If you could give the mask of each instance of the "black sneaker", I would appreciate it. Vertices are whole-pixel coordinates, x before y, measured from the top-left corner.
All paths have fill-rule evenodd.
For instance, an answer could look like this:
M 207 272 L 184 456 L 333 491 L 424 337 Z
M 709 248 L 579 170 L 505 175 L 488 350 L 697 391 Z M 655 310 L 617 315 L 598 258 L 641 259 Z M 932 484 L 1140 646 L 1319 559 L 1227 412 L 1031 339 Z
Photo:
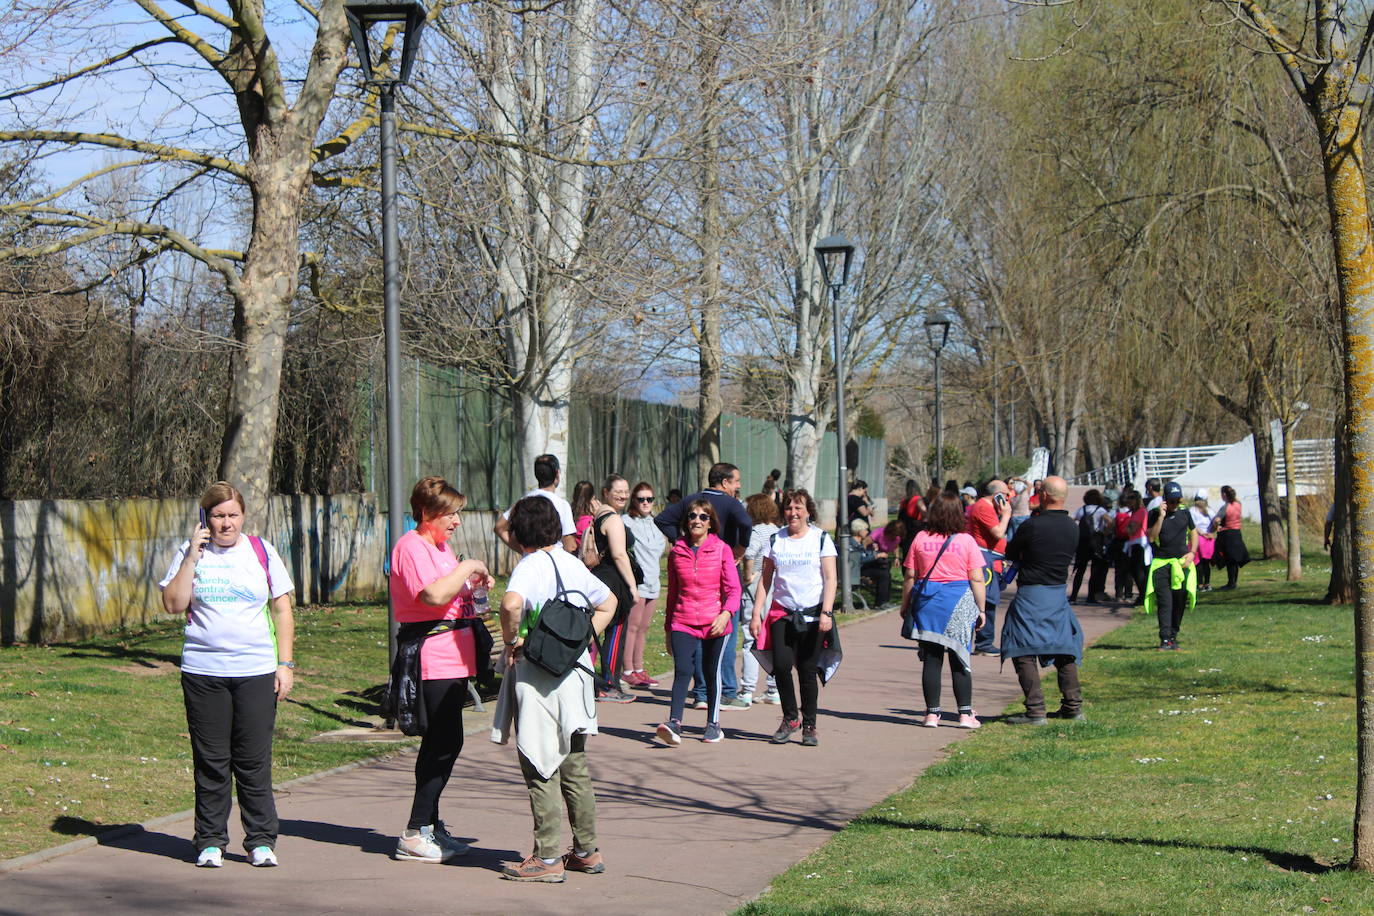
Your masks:
M 807 726 L 802 729 L 802 735 L 801 744 L 805 747 L 813 747 L 818 746 L 818 736 L 816 726 Z
M 788 742 L 790 738 L 801 726 L 800 720 L 788 720 L 784 718 L 776 732 L 770 737 L 770 742 L 776 744 L 783 744 Z
M 1170 640 L 1162 638 L 1159 643 L 1158 648 L 1161 651 L 1170 649 Z
M 1010 725 L 1019 725 L 1042 726 L 1048 725 L 1048 719 L 1044 716 L 1033 716 L 1025 714 L 1020 714 L 1007 717 L 1004 721 Z
M 1081 710 L 1077 711 L 1071 711 L 1061 706 L 1058 710 L 1046 714 L 1048 718 L 1077 721 L 1085 721 L 1085 716 Z

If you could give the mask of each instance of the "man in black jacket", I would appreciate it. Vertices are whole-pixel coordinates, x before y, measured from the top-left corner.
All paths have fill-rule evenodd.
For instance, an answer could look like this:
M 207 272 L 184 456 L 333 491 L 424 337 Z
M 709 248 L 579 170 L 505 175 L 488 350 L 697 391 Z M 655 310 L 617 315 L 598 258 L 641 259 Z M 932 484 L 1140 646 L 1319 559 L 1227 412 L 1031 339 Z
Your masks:
M 1068 485 L 1063 478 L 1054 476 L 1044 479 L 1039 512 L 1020 526 L 1006 550 L 1006 558 L 1017 564 L 1017 591 L 1008 610 L 1001 636 L 1001 658 L 1011 660 L 1025 697 L 1026 712 L 1006 719 L 1009 724 L 1047 725 L 1045 699 L 1040 680 L 1040 668 L 1052 664 L 1056 667 L 1062 699 L 1060 708 L 1052 717 L 1079 720 L 1083 719 L 1078 667 L 1083 645 L 1082 631 L 1066 596 L 1066 585 L 1079 540 L 1079 526 L 1064 509 Z

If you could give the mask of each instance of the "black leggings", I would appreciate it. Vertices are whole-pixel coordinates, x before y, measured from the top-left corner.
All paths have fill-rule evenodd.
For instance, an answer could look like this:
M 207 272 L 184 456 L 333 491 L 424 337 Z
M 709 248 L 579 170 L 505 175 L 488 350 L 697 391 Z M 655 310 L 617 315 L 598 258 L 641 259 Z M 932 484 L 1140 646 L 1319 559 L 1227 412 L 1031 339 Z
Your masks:
M 958 710 L 962 714 L 972 714 L 972 686 L 971 671 L 964 667 L 956 653 L 939 644 L 922 640 L 919 644 L 919 657 L 923 660 L 922 687 L 928 714 L 938 714 L 941 710 L 941 677 L 945 654 L 949 653 L 951 680 Z
M 1210 580 L 1212 561 L 1208 559 L 1199 558 L 1195 560 L 1195 566 L 1197 573 L 1197 582 L 1198 586 L 1210 586 Z
M 774 665 L 773 672 L 784 716 L 790 722 L 800 718 L 803 726 L 814 727 L 816 723 L 819 688 L 818 666 L 821 644 L 821 636 L 818 623 L 809 624 L 799 633 L 790 624 L 786 616 L 775 621 L 770 628 L 770 645 L 772 649 Z M 793 682 L 793 670 L 798 674 L 800 695 L 800 710 L 798 709 L 797 690 Z
M 422 680 L 422 687 L 428 720 L 427 730 L 420 746 L 415 765 L 416 786 L 407 829 L 415 830 L 437 823 L 439 798 L 449 779 L 464 742 L 462 714 L 467 694 L 467 678 Z

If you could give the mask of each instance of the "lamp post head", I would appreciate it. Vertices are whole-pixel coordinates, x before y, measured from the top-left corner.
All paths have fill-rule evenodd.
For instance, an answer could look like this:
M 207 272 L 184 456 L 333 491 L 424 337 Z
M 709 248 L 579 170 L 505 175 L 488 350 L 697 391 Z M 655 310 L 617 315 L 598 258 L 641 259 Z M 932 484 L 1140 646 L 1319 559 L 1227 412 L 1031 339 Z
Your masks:
M 848 283 L 853 256 L 856 249 L 855 245 L 839 234 L 832 234 L 819 241 L 814 249 L 818 258 L 823 280 L 835 290 Z
M 925 320 L 924 324 L 929 345 L 933 351 L 937 354 L 943 349 L 946 344 L 951 321 L 948 317 L 940 313 L 934 313 Z
M 427 16 L 424 5 L 416 0 L 345 0 L 344 8 L 361 67 L 365 70 L 367 83 L 403 84 L 408 81 Z M 401 33 L 401 52 L 400 63 L 394 76 L 380 78 L 377 74 L 382 52 L 381 41 L 387 27 L 393 23 L 399 25 Z M 374 36 L 372 32 L 373 26 L 383 26 L 382 34 Z

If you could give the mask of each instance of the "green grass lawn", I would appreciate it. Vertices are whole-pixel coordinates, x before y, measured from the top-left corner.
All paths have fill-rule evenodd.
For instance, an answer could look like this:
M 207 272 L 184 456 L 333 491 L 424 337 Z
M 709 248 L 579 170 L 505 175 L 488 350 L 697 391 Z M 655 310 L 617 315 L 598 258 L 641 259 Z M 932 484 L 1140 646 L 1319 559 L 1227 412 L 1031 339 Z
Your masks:
M 820 850 L 780 876 L 762 898 L 739 911 L 744 914 L 981 913 L 1374 913 L 1374 881 L 1343 869 L 1351 853 L 1355 768 L 1352 610 L 1313 603 L 1325 592 L 1327 558 L 1313 555 L 1301 583 L 1286 584 L 1280 564 L 1255 562 L 1244 570 L 1237 592 L 1206 595 L 1184 621 L 1178 652 L 1158 652 L 1155 618 L 1142 616 L 1104 637 L 1087 655 L 1082 673 L 1088 721 L 1034 729 L 989 722 L 905 790 L 870 809 Z M 1058 697 L 1051 673 L 1046 683 L 1052 709 Z
M 193 803 L 191 760 L 178 672 L 183 627 L 170 619 L 137 631 L 123 631 L 86 642 L 0 649 L 0 859 L 11 858 L 105 830 L 189 808 Z M 275 783 L 388 752 L 397 745 L 309 742 L 315 735 L 355 723 L 373 713 L 386 679 L 386 613 L 384 605 L 298 607 L 296 657 L 300 665 L 292 695 L 279 707 L 274 742 Z M 657 673 L 669 669 L 660 619 L 649 628 L 645 662 Z M 498 603 L 503 581 L 491 600 Z

